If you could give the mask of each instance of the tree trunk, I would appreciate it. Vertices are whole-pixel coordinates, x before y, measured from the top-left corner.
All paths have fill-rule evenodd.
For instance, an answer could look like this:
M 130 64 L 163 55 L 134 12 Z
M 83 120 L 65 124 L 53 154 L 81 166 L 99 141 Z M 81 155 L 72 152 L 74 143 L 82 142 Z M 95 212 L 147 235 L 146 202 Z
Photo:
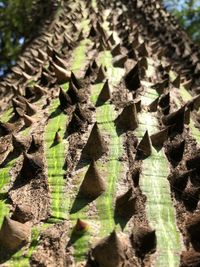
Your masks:
M 200 190 L 199 169 L 199 144 L 200 140 L 198 111 L 200 104 L 199 90 L 200 78 L 200 65 L 198 48 L 181 28 L 173 17 L 165 10 L 160 1 L 151 0 L 123 1 L 89 0 L 85 2 L 63 0 L 60 5 L 53 20 L 45 25 L 41 35 L 28 45 L 10 74 L 0 84 L 1 105 L 0 142 L 0 194 L 0 262 L 10 266 L 96 266 L 105 267 L 136 266 L 200 266 L 199 199 Z

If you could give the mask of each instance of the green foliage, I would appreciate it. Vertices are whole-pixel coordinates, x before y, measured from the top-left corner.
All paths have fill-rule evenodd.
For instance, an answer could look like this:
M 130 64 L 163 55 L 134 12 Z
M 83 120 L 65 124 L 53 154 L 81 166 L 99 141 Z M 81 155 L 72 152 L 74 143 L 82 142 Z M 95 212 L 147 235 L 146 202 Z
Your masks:
M 185 29 L 195 42 L 200 43 L 200 30 L 199 32 L 200 26 L 200 15 L 199 17 L 200 11 L 200 1 L 198 0 L 164 0 L 164 3 L 167 9 L 171 11 L 177 18 L 180 23 L 183 27 Z
M 32 0 L 2 0 L 0 3 L 0 26 L 1 30 L 0 35 L 0 58 L 1 66 L 2 70 L 6 70 L 13 63 L 11 62 L 15 61 L 17 56 L 21 50 L 21 45 L 24 39 L 28 37 L 30 33 L 30 31 L 32 24 L 32 16 L 31 12 L 33 7 Z
M 49 14 L 48 11 L 51 12 L 51 0 L 40 1 L 38 0 L 0 0 L 0 56 L 0 76 L 6 73 L 8 70 L 15 62 L 22 49 L 24 43 L 32 39 L 37 33 L 41 25 L 42 20 L 46 18 Z

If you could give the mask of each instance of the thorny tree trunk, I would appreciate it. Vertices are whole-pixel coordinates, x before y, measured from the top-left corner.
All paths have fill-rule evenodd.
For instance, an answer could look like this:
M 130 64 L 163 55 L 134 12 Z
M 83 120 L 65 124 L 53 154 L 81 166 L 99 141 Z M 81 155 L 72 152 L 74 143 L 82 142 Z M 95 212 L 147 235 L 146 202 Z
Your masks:
M 200 190 L 199 147 L 200 66 L 199 48 L 195 45 L 159 1 L 153 0 L 140 1 L 108 1 L 104 0 L 66 1 L 56 4 L 57 10 L 54 20 L 46 22 L 41 31 L 41 35 L 28 46 L 9 75 L 0 84 L 1 108 L 0 139 L 0 224 L 0 263 L 7 266 L 98 266 L 103 267 L 138 266 L 200 266 L 200 222 L 199 199 Z

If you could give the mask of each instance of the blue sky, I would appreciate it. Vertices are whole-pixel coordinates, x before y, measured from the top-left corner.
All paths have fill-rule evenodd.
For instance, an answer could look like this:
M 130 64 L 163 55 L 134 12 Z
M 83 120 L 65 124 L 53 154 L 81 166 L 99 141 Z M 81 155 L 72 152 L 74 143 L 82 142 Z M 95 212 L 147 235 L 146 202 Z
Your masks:
M 164 3 L 166 7 L 168 7 L 169 10 L 172 9 L 176 8 L 179 12 L 180 11 L 185 8 L 186 4 L 187 1 L 185 0 L 174 0 L 172 1 L 164 0 Z
M 183 10 L 187 5 L 188 0 L 164 0 L 164 2 L 165 6 L 166 6 L 170 9 L 177 9 L 179 11 Z M 200 0 L 196 1 L 194 1 L 195 3 L 194 2 L 194 7 L 200 7 Z

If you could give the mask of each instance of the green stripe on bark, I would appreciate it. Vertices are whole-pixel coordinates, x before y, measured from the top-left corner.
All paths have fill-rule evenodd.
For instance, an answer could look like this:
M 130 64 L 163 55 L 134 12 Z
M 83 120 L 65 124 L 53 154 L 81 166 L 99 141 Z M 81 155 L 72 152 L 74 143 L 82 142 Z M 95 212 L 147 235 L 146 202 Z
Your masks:
M 107 103 L 97 108 L 96 111 L 96 119 L 99 124 L 100 129 L 102 134 L 109 137 L 109 148 L 108 161 L 105 163 L 98 163 L 99 171 L 102 173 L 104 178 L 107 185 L 107 189 L 105 193 L 100 196 L 96 201 L 97 208 L 101 223 L 100 236 L 104 236 L 109 234 L 113 230 L 115 226 L 114 215 L 114 198 L 116 194 L 116 185 L 122 171 L 122 165 L 120 161 L 119 163 L 119 158 L 122 154 L 123 146 L 122 137 L 118 136 L 116 132 L 116 128 L 114 122 L 115 117 L 116 119 L 116 113 L 113 106 Z M 92 99 L 95 103 L 102 88 L 103 84 L 98 84 L 94 86 L 94 93 Z
M 67 121 L 67 115 L 62 112 L 59 108 L 59 100 L 57 99 L 52 102 L 50 110 L 52 111 L 51 115 L 55 114 L 55 117 L 49 119 L 47 126 L 46 126 L 44 138 L 45 142 L 45 154 L 47 162 L 48 172 L 48 179 L 51 195 L 51 201 L 52 215 L 50 220 L 54 222 L 65 219 L 69 203 L 69 199 L 66 197 L 65 190 L 65 182 L 64 177 L 65 169 L 64 171 L 65 155 L 65 151 L 67 148 L 66 141 L 64 137 Z M 53 143 L 56 132 L 60 128 L 59 134 L 63 140 L 61 142 L 55 145 Z
M 143 161 L 142 170 L 143 168 L 140 184 L 143 193 L 147 196 L 146 209 L 147 217 L 151 226 L 156 230 L 157 242 L 157 250 L 155 258 L 155 266 L 158 267 L 166 266 L 166 262 L 170 266 L 179 266 L 180 258 L 180 253 L 182 249 L 181 236 L 177 228 L 176 224 L 175 211 L 171 197 L 170 190 L 170 186 L 167 178 L 169 174 L 169 166 L 163 150 L 157 151 L 153 149 L 152 155 Z M 135 131 L 136 136 L 141 139 L 147 129 L 150 135 L 158 131 L 158 122 L 155 113 L 150 113 L 143 111 L 144 112 L 139 114 L 139 127 Z M 149 102 L 152 102 L 157 96 L 151 95 L 145 92 L 145 99 L 141 98 L 143 104 L 147 101 L 146 96 L 150 96 Z M 147 89 L 148 92 L 152 91 Z
M 196 139 L 199 144 L 200 142 L 200 132 L 199 130 L 195 125 L 194 119 L 190 118 L 190 123 L 189 125 L 192 136 Z M 192 98 L 191 94 L 187 91 L 183 85 L 180 85 L 180 89 L 177 89 L 180 94 L 181 97 L 184 102 L 190 101 Z M 181 103 L 179 99 L 177 98 L 172 99 L 174 100 L 175 104 L 179 107 L 181 107 Z M 172 71 L 170 71 L 170 77 L 173 81 L 174 80 L 176 76 L 174 72 Z

